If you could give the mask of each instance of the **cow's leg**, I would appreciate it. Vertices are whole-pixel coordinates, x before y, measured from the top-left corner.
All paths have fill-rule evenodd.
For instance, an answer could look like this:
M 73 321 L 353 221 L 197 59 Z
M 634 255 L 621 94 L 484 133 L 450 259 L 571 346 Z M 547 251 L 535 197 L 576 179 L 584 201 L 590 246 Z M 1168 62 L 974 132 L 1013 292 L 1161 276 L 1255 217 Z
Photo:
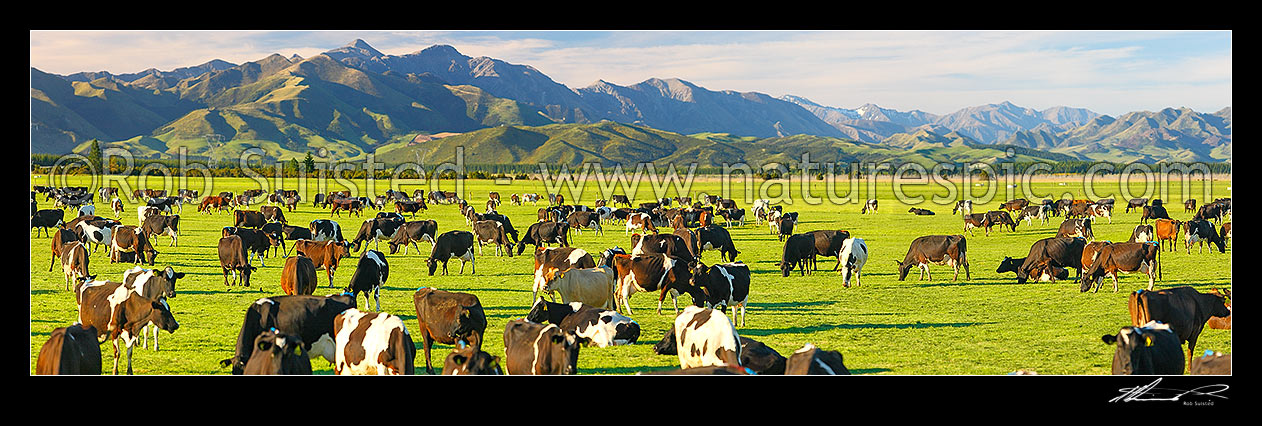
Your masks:
M 114 356 L 113 373 L 114 375 L 118 375 L 118 371 L 119 359 L 120 351 L 118 343 L 118 337 L 113 340 L 113 358 Z
M 1114 291 L 1116 294 L 1119 290 L 1118 283 L 1118 273 L 1115 271 L 1112 275 L 1114 286 Z
M 377 312 L 381 312 L 379 292 L 381 287 L 379 284 L 378 286 L 374 287 L 373 292 L 373 294 L 374 300 L 376 304 L 376 308 Z
M 432 366 L 431 357 L 431 351 L 434 341 L 433 337 L 429 333 L 428 331 L 423 331 L 423 345 L 425 354 L 426 364 L 426 373 L 432 375 L 436 373 Z

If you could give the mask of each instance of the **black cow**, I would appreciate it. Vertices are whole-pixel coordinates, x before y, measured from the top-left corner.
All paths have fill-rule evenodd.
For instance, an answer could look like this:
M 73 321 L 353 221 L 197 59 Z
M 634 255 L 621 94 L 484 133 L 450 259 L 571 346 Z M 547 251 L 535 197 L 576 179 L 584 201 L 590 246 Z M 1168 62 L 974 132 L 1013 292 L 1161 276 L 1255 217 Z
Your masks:
M 396 232 L 406 223 L 402 220 L 391 218 L 376 218 L 363 221 L 357 234 L 351 242 L 352 246 L 352 251 L 359 251 L 361 247 L 361 243 L 371 240 L 374 244 L 374 248 L 379 249 L 379 243 L 384 240 L 388 242 L 392 240 Z
M 927 209 L 913 208 L 910 208 L 908 212 L 917 215 L 934 215 L 936 214 L 932 211 Z
M 697 258 L 706 250 L 719 250 L 722 260 L 730 262 L 735 262 L 737 255 L 741 253 L 736 248 L 730 234 L 725 228 L 715 225 L 712 225 L 698 228 L 695 232 L 697 243 Z
M 805 346 L 791 354 L 786 362 L 785 375 L 849 375 L 850 373 L 843 363 L 843 356 L 837 351 L 829 351 L 818 348 L 808 342 Z
M 837 257 L 837 262 L 832 270 L 835 271 L 839 268 L 842 262 L 840 255 L 846 239 L 850 238 L 849 232 L 844 230 L 818 230 L 805 233 L 813 237 L 816 256 Z M 812 269 L 817 269 L 814 263 L 815 259 L 813 257 L 811 265 Z
M 814 236 L 807 234 L 795 234 L 787 238 L 783 247 L 781 261 L 776 265 L 780 267 L 783 277 L 788 277 L 790 272 L 796 267 L 798 267 L 802 276 L 810 272 L 810 266 L 814 261 L 814 257 L 816 252 Z
M 265 216 L 260 211 L 238 210 L 234 212 L 234 227 L 241 227 L 260 228 L 267 222 Z
M 1077 273 L 1076 277 L 1080 280 L 1085 266 L 1081 264 L 1083 250 L 1086 245 L 1086 239 L 1074 237 L 1053 237 L 1039 240 L 1032 244 L 1026 258 L 1016 267 L 1009 270 L 1002 265 L 996 272 L 1017 272 L 1017 283 L 1025 283 L 1031 276 L 1031 272 L 1036 266 L 1046 263 L 1056 267 L 1065 268 L 1074 268 Z M 1005 257 L 1004 263 L 1008 262 L 1010 258 Z M 1034 279 L 1038 279 L 1037 275 Z
M 1163 219 L 1171 219 L 1163 206 L 1154 204 L 1150 206 L 1144 206 L 1141 218 L 1141 224 L 1147 223 L 1148 220 Z
M 336 361 L 335 351 L 334 318 L 345 310 L 356 307 L 356 300 L 354 296 L 346 293 L 328 296 L 300 295 L 273 296 L 259 299 L 249 305 L 246 310 L 236 343 L 234 356 L 219 362 L 224 367 L 232 366 L 232 374 L 237 375 L 243 374 L 246 366 L 256 348 L 254 344 L 257 337 L 265 331 L 273 329 L 280 333 L 298 336 L 302 342 L 303 354 L 310 358 L 318 356 L 324 357 L 331 364 Z
M 569 225 L 563 222 L 544 221 L 531 224 L 523 237 L 519 241 L 517 247 L 517 254 L 521 256 L 527 244 L 533 245 L 537 248 L 551 243 L 555 243 L 565 247 L 570 247 L 567 236 Z
M 691 285 L 701 289 L 705 296 L 704 307 L 717 309 L 726 312 L 727 307 L 732 307 L 732 320 L 735 324 L 736 308 L 740 307 L 741 321 L 741 326 L 745 326 L 745 311 L 749 295 L 751 279 L 751 274 L 748 266 L 743 263 L 716 264 L 708 267 L 699 261 L 692 272 Z
M 1212 317 L 1224 317 L 1231 314 L 1224 297 L 1214 293 L 1201 293 L 1188 286 L 1152 291 L 1139 290 L 1130 294 L 1128 302 L 1132 325 L 1148 324 L 1154 320 L 1169 325 L 1178 338 L 1176 348 L 1180 347 L 1184 342 L 1188 342 L 1187 361 L 1189 365 L 1199 336 L 1208 321 Z M 1182 374 L 1182 370 L 1172 374 Z
M 1124 326 L 1116 335 L 1106 334 L 1101 337 L 1105 344 L 1116 345 L 1111 372 L 1115 375 L 1175 375 L 1182 374 L 1184 370 L 1184 362 L 1181 352 L 1181 344 L 1177 336 L 1168 325 L 1153 321 L 1142 327 Z
M 631 255 L 652 254 L 665 254 L 679 259 L 688 264 L 694 263 L 696 259 L 686 241 L 680 235 L 673 234 L 653 234 L 645 235 L 633 234 Z
M 65 211 L 60 209 L 37 210 L 31 217 L 31 228 L 42 228 L 45 237 L 49 236 L 48 232 L 48 228 L 57 228 L 62 226 L 64 217 Z
M 513 246 L 503 225 L 499 222 L 491 220 L 480 220 L 473 223 L 473 229 L 479 248 L 479 255 L 482 255 L 484 244 L 494 244 L 497 256 L 506 251 L 509 257 L 513 256 L 512 250 Z

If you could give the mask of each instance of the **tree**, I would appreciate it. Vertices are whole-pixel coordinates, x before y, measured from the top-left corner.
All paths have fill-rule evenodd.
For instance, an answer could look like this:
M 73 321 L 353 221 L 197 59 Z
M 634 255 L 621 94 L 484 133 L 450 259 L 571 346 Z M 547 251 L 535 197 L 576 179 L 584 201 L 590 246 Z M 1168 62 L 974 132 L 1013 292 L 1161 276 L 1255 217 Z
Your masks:
M 100 143 L 97 139 L 93 139 L 88 158 L 89 163 L 94 173 L 104 174 L 102 154 Z
M 314 173 L 316 170 L 315 166 L 315 162 L 310 152 L 308 152 L 303 162 L 305 166 L 305 171 L 308 173 Z

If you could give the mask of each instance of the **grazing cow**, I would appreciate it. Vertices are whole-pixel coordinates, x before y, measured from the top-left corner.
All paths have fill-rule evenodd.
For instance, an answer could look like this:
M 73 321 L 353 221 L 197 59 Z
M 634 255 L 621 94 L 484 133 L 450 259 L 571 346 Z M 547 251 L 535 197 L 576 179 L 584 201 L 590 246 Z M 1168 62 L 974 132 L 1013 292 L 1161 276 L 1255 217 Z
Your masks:
M 178 240 L 180 216 L 176 215 L 164 216 L 166 215 L 160 215 L 156 216 L 150 216 L 143 221 L 141 227 L 147 238 L 151 240 L 154 235 L 163 235 L 171 237 L 171 241 L 168 246 L 178 246 Z
M 402 318 L 386 313 L 361 312 L 355 308 L 350 308 L 337 315 L 334 319 L 333 326 L 336 347 L 335 375 L 415 375 L 414 360 L 416 349 Z
M 1221 223 L 1225 218 L 1231 209 L 1230 198 L 1226 199 L 1220 199 L 1208 204 L 1202 205 L 1194 216 L 1194 219 L 1212 220 Z
M 218 243 L 218 252 L 220 264 L 223 273 L 225 286 L 230 285 L 228 281 L 229 270 L 232 272 L 233 280 L 233 285 L 239 281 L 237 275 L 239 271 L 245 287 L 249 287 L 249 279 L 252 272 L 258 268 L 249 265 L 249 256 L 245 245 L 241 237 L 236 235 L 230 235 L 220 239 Z
M 1141 218 L 1141 224 L 1154 219 L 1171 219 L 1163 206 L 1159 205 L 1153 205 L 1149 206 L 1144 206 Z
M 1128 200 L 1128 204 L 1124 212 L 1128 213 L 1134 210 L 1142 209 L 1144 207 L 1148 206 L 1149 198 L 1135 198 Z
M 127 349 L 127 375 L 133 374 L 132 359 L 134 344 L 141 335 L 142 329 L 152 323 L 162 330 L 174 333 L 179 327 L 165 299 L 154 300 L 143 296 L 128 288 L 122 283 L 103 281 L 89 281 L 75 287 L 79 313 L 78 322 L 87 327 L 96 327 L 98 340 L 103 337 L 114 342 L 114 366 L 113 373 L 117 376 L 120 350 L 118 339 L 122 339 Z
M 221 212 L 229 208 L 230 204 L 228 199 L 220 196 L 208 196 L 202 200 L 198 207 L 198 212 L 203 212 L 210 215 L 212 213 L 211 208 L 215 209 Z
M 133 263 L 147 263 L 152 266 L 158 253 L 151 244 L 145 233 L 139 227 L 125 226 L 117 226 L 112 230 L 110 261 L 114 263 L 123 261 L 122 256 L 126 253 L 131 255 Z
M 985 214 L 985 218 L 982 224 L 986 231 L 986 235 L 988 236 L 991 228 L 999 224 L 1001 230 L 1003 225 L 1009 226 L 1011 232 L 1015 232 L 1017 225 L 1010 214 L 1006 211 L 1001 210 L 999 211 L 989 211 Z
M 1217 247 L 1220 253 L 1225 253 L 1225 243 L 1222 237 L 1214 227 L 1212 223 L 1207 220 L 1201 219 L 1194 219 L 1184 223 L 1185 227 L 1185 244 L 1188 254 L 1190 254 L 1190 247 L 1194 244 L 1198 244 L 1198 253 L 1203 253 L 1204 246 L 1207 242 Z
M 582 229 L 591 229 L 596 231 L 599 235 L 603 235 L 603 230 L 600 224 L 600 216 L 596 212 L 590 211 L 578 211 L 568 215 L 566 221 L 571 229 L 580 234 Z
M 396 211 L 399 215 L 406 213 L 410 214 L 412 218 L 415 218 L 415 213 L 419 211 L 425 211 L 427 207 L 423 200 L 413 201 L 404 201 L 400 200 L 395 202 Z
M 843 243 L 843 247 L 838 257 L 840 261 L 843 260 L 841 272 L 843 279 L 843 285 L 848 288 L 853 277 L 856 287 L 860 286 L 861 282 L 860 278 L 862 269 L 868 258 L 868 250 L 866 244 L 862 238 L 848 238 Z
M 781 269 L 783 277 L 788 277 L 790 272 L 796 267 L 798 267 L 802 276 L 810 272 L 817 250 L 815 246 L 815 237 L 809 234 L 795 234 L 786 239 L 782 252 L 782 257 L 777 266 Z
M 698 259 L 705 250 L 716 250 L 720 251 L 721 260 L 731 262 L 735 262 L 737 255 L 741 253 L 737 250 L 729 233 L 725 228 L 713 225 L 697 228 L 694 232 L 696 239 L 696 256 Z
M 345 199 L 340 199 L 332 200 L 331 204 L 333 205 L 330 215 L 331 218 L 335 213 L 340 217 L 342 210 L 346 210 L 350 214 L 362 217 L 362 211 L 363 205 L 360 200 L 353 198 L 347 198 Z
M 479 349 L 460 342 L 457 346 L 447 357 L 444 362 L 443 375 L 505 375 L 504 371 L 500 366 L 500 357 L 491 355 Z M 512 197 L 517 198 L 516 193 Z
M 309 227 L 310 232 L 314 241 L 330 241 L 341 242 L 346 241 L 343 236 L 340 226 L 336 221 L 323 219 L 318 219 L 310 222 Z
M 537 323 L 549 323 L 557 325 L 565 332 L 573 334 L 587 344 L 603 348 L 611 346 L 632 344 L 636 342 L 640 334 L 640 327 L 637 322 L 612 310 L 587 305 L 581 302 L 555 303 L 549 302 L 539 297 L 525 319 Z
M 972 200 L 960 200 L 954 205 L 952 213 L 953 215 L 958 212 L 962 212 L 962 215 L 968 215 L 972 214 L 973 204 Z
M 964 231 L 970 233 L 970 235 L 975 235 L 972 230 L 975 228 L 984 228 L 988 222 L 985 213 L 978 213 L 974 214 L 962 214 L 964 225 Z
M 877 199 L 868 199 L 861 210 L 861 214 L 873 213 L 873 214 L 877 213 L 878 203 Z
M 1196 209 L 1197 203 L 1196 199 L 1189 199 L 1184 202 L 1185 212 L 1193 212 L 1197 211 Z
M 843 261 L 841 254 L 845 241 L 850 238 L 849 232 L 842 230 L 818 230 L 805 233 L 814 239 L 815 256 L 837 257 L 837 261 L 832 270 L 835 271 L 840 267 Z M 811 269 L 816 269 L 814 263 L 815 259 L 812 257 Z
M 1110 243 L 1100 249 L 1095 259 L 1083 273 L 1080 288 L 1081 293 L 1091 289 L 1095 283 L 1093 292 L 1097 292 L 1103 283 L 1102 278 L 1106 276 L 1112 276 L 1114 285 L 1114 292 L 1118 292 L 1118 272 L 1132 273 L 1137 272 L 1147 275 L 1149 279 L 1148 290 L 1152 290 L 1160 264 L 1158 256 L 1160 250 L 1157 244 L 1149 242 L 1139 243 Z M 1087 254 L 1084 248 L 1084 256 Z
M 1157 219 L 1151 226 L 1155 237 L 1148 241 L 1158 241 L 1163 248 L 1167 240 L 1171 243 L 1169 245 L 1170 251 L 1174 251 L 1183 222 L 1177 220 L 1167 219 Z M 1148 225 L 1138 225 L 1141 226 L 1150 226 Z
M 513 256 L 512 250 L 513 244 L 509 239 L 503 225 L 499 222 L 491 220 L 482 220 L 473 223 L 473 231 L 477 238 L 479 249 L 479 255 L 483 254 L 483 247 L 487 244 L 495 244 L 496 256 L 500 256 L 502 252 L 507 252 L 509 258 Z
M 264 215 L 260 211 L 238 210 L 234 212 L 234 226 L 239 227 L 260 228 L 267 222 Z
M 1192 359 L 1188 374 L 1195 375 L 1232 375 L 1232 367 L 1231 354 L 1224 354 L 1215 351 L 1207 350 L 1203 356 Z
M 294 249 L 296 253 L 309 257 L 318 270 L 324 269 L 329 280 L 329 287 L 333 287 L 333 277 L 339 265 L 340 259 L 344 258 L 349 256 L 350 250 L 346 243 L 341 243 L 333 241 L 323 241 L 297 240 L 294 245 Z
M 812 343 L 807 343 L 787 358 L 784 375 L 850 375 L 849 370 L 844 366 L 843 357 L 840 352 L 823 350 L 816 347 Z
M 677 258 L 686 263 L 692 264 L 696 259 L 689 245 L 689 241 L 679 235 L 673 234 L 654 234 L 642 236 L 635 234 L 632 235 L 632 241 L 633 249 L 630 254 L 634 256 L 645 254 L 665 254 L 669 256 Z
M 1084 262 L 1084 248 L 1088 245 L 1084 239 L 1073 237 L 1052 237 L 1039 240 L 1032 244 L 1026 258 L 1020 259 L 1004 258 L 996 272 L 1016 272 L 1018 283 L 1023 283 L 1032 278 L 1036 280 L 1043 280 L 1042 274 L 1048 265 L 1054 268 L 1074 268 L 1080 280 L 1083 268 L 1090 265 Z M 1059 273 L 1050 273 L 1049 278 L 1063 279 Z
M 351 242 L 352 251 L 359 251 L 363 242 L 370 241 L 374 242 L 374 248 L 379 249 L 379 245 L 380 241 L 391 241 L 399 229 L 406 223 L 402 220 L 393 218 L 375 218 L 363 221 L 357 234 Z
M 913 208 L 910 208 L 908 212 L 917 215 L 934 215 L 936 214 L 932 211 L 927 209 Z
M 240 236 L 247 252 L 248 253 L 258 258 L 261 266 L 266 266 L 263 259 L 271 247 L 279 244 L 284 239 L 279 231 L 275 230 L 270 233 L 264 231 L 260 229 L 251 229 L 232 227 L 223 227 L 221 236 L 226 237 L 231 235 Z
M 1128 242 L 1138 242 L 1157 241 L 1153 225 L 1137 225 L 1133 231 L 1131 236 L 1128 240 Z
M 667 294 L 671 294 L 677 313 L 678 309 L 677 297 L 681 293 L 687 293 L 692 296 L 694 304 L 699 306 L 703 303 L 704 295 L 700 289 L 690 285 L 691 273 L 687 263 L 665 254 L 650 254 L 635 256 L 617 253 L 613 250 L 607 250 L 602 254 L 599 265 L 613 267 L 617 272 L 617 281 L 615 293 L 615 306 L 620 309 L 626 307 L 626 314 L 633 314 L 628 298 L 636 292 L 659 292 L 659 300 L 657 312 L 660 316 L 662 303 Z
M 275 329 L 280 333 L 299 336 L 303 351 L 308 358 L 323 357 L 330 363 L 335 363 L 334 318 L 343 311 L 356 307 L 355 300 L 351 295 L 341 294 L 328 296 L 297 295 L 272 296 L 259 299 L 247 307 L 236 343 L 234 356 L 219 362 L 224 367 L 231 366 L 233 375 L 241 375 L 256 348 L 253 344 L 259 335 L 268 330 Z
M 434 220 L 424 220 L 420 221 L 407 222 L 398 230 L 388 244 L 390 247 L 390 254 L 395 254 L 399 246 L 405 247 L 405 256 L 409 250 L 409 245 L 416 248 L 420 251 L 417 241 L 427 241 L 431 243 L 432 249 L 436 242 L 435 239 L 437 235 L 438 223 Z
M 356 299 L 361 292 L 365 295 L 365 308 L 368 307 L 368 297 L 370 292 L 376 302 L 376 311 L 381 312 L 379 292 L 388 279 L 389 269 L 384 254 L 375 250 L 366 250 L 360 258 L 356 270 L 352 275 L 348 287 L 343 291 L 351 293 Z
M 78 243 L 78 236 L 68 228 L 57 228 L 52 234 L 50 247 L 51 253 L 50 266 L 48 271 L 52 272 L 54 268 L 59 262 L 63 248 L 70 242 Z
M 625 233 L 631 233 L 632 231 L 643 232 L 651 231 L 655 233 L 659 232 L 652 222 L 652 216 L 646 213 L 631 213 L 626 218 Z
M 749 297 L 751 277 L 749 267 L 743 263 L 716 264 L 708 267 L 702 263 L 698 262 L 692 273 L 690 284 L 694 287 L 700 288 L 705 296 L 704 307 L 717 309 L 721 312 L 726 312 L 727 308 L 731 306 L 732 312 L 731 318 L 735 319 L 738 306 L 741 314 L 741 326 L 745 326 L 745 311 Z
M 518 256 L 522 254 L 527 244 L 534 245 L 536 249 L 547 244 L 554 243 L 558 244 L 563 247 L 569 247 L 568 238 L 568 223 L 560 222 L 545 221 L 534 223 L 529 227 L 522 239 L 518 241 L 517 252 Z
M 572 268 L 593 268 L 597 265 L 591 255 L 583 249 L 568 247 L 559 247 L 555 248 L 539 247 L 534 251 L 534 281 L 533 288 L 535 292 L 532 299 L 538 296 L 538 291 L 560 274 Z
M 921 272 L 920 279 L 932 279 L 928 264 L 946 265 L 952 267 L 954 271 L 953 281 L 958 280 L 958 271 L 962 265 L 966 273 L 966 279 L 971 280 L 966 252 L 966 238 L 961 235 L 930 235 L 916 238 L 910 245 L 904 260 L 899 263 L 899 281 L 903 281 L 912 267 L 918 267 Z
M 1080 237 L 1089 240 L 1094 240 L 1094 235 L 1091 224 L 1092 220 L 1089 218 L 1081 219 L 1066 219 L 1059 227 L 1057 237 Z
M 1154 321 L 1141 326 L 1123 326 L 1116 335 L 1106 334 L 1101 337 L 1105 344 L 1116 345 L 1111 369 L 1112 375 L 1178 375 L 1184 372 L 1184 359 L 1181 353 L 1181 342 L 1169 325 Z
M 315 266 L 309 257 L 300 254 L 288 258 L 284 264 L 281 276 L 281 289 L 287 295 L 312 295 L 318 286 L 318 279 Z
M 254 350 L 243 368 L 242 375 L 309 375 L 313 373 L 309 357 L 301 353 L 302 342 L 300 337 L 296 335 L 280 333 L 274 329 L 269 329 L 262 332 L 255 338 L 253 346 Z
M 164 198 L 151 198 L 145 202 L 147 206 L 155 208 L 164 213 L 173 213 L 172 205 L 180 212 L 182 212 L 182 198 L 178 197 L 166 197 Z
M 435 342 L 446 344 L 456 344 L 461 341 L 480 351 L 487 324 L 486 316 L 478 298 L 474 295 L 466 293 L 448 292 L 423 286 L 414 293 L 414 304 L 425 354 L 427 374 L 435 374 L 431 362 L 431 350 Z
M 76 282 L 83 278 L 88 278 L 92 277 L 89 273 L 89 257 L 87 252 L 82 243 L 75 241 L 63 244 L 59 257 L 60 257 L 66 284 L 66 290 L 70 290 L 71 282 Z
M 41 347 L 37 357 L 35 375 L 100 375 L 102 368 L 102 357 L 97 337 L 99 332 L 92 326 L 84 326 L 80 323 L 55 329 L 50 333 L 49 338 Z
M 1223 296 L 1211 293 L 1201 293 L 1188 286 L 1152 291 L 1135 291 L 1129 296 L 1128 304 L 1132 325 L 1147 324 L 1151 321 L 1157 321 L 1169 325 L 1178 338 L 1178 345 L 1188 343 L 1187 360 L 1189 365 L 1198 339 L 1208 320 L 1213 317 L 1223 317 L 1230 314 Z
M 572 268 L 552 274 L 552 278 L 546 280 L 543 286 L 534 288 L 534 297 L 538 297 L 540 291 L 550 295 L 555 292 L 560 294 L 562 303 L 569 303 L 576 302 L 604 309 L 616 309 L 614 293 L 617 279 L 616 270 L 610 266 L 603 265 L 589 268 Z
M 579 349 L 582 340 L 573 334 L 565 332 L 556 324 L 541 325 L 522 319 L 507 322 L 504 333 L 505 362 L 508 375 L 545 375 L 576 374 Z
M 265 221 L 273 222 L 278 222 L 282 224 L 287 224 L 282 208 L 275 206 L 261 206 L 259 211 L 262 215 Z
M 674 320 L 676 347 L 681 369 L 685 369 L 710 366 L 740 366 L 741 344 L 735 327 L 722 311 L 694 306 L 689 306 Z
M 460 273 L 462 274 L 466 262 L 470 263 L 471 274 L 476 274 L 476 264 L 472 250 L 475 238 L 470 231 L 453 230 L 441 234 L 437 239 L 432 252 L 426 263 L 428 267 L 428 275 L 433 276 L 437 268 L 438 262 L 442 262 L 443 276 L 448 274 L 447 264 L 450 259 L 458 257 L 461 262 L 461 268 Z
M 1026 221 L 1028 225 L 1032 226 L 1034 219 L 1040 219 L 1041 225 L 1045 225 L 1049 219 L 1051 208 L 1046 205 L 1040 205 L 1036 206 L 1028 206 L 1018 211 L 1015 222 Z
M 62 226 L 65 212 L 60 209 L 47 209 L 34 212 L 31 217 L 31 228 L 42 228 L 45 237 L 49 236 L 48 232 L 48 228 L 58 228 Z

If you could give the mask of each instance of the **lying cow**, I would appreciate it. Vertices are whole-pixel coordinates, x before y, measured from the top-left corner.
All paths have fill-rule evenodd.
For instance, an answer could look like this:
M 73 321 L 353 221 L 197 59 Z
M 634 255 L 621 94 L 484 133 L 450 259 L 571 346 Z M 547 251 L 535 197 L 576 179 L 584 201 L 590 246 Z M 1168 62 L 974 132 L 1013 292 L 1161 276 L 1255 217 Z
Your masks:
M 839 352 L 823 350 L 816 347 L 812 343 L 807 343 L 788 357 L 785 368 L 785 375 L 849 375 L 850 373 L 843 363 L 843 357 Z

